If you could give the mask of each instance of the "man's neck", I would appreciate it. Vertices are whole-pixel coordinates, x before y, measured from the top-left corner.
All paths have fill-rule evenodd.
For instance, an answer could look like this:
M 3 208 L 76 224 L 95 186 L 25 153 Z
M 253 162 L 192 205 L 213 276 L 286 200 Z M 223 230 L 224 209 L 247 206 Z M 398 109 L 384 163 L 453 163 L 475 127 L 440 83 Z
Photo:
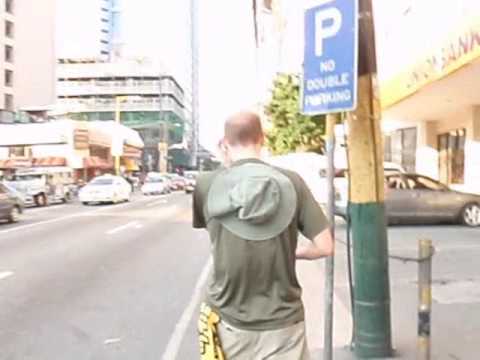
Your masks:
M 249 159 L 260 159 L 261 157 L 261 153 L 259 149 L 255 147 L 245 147 L 239 148 L 241 147 L 233 149 L 232 150 L 230 154 L 230 158 L 231 162 L 235 162 L 240 160 Z

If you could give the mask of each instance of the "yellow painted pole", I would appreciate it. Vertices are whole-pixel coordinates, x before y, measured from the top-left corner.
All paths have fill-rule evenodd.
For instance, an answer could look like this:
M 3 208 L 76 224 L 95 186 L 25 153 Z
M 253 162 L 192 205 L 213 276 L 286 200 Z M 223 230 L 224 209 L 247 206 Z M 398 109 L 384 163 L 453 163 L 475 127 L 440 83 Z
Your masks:
M 431 342 L 430 338 L 431 320 L 431 312 L 432 296 L 431 292 L 432 268 L 432 260 L 433 248 L 431 240 L 419 240 L 419 258 L 420 260 L 418 270 L 419 296 L 418 309 L 418 333 L 417 356 L 417 360 L 431 360 Z
M 123 98 L 118 96 L 117 95 L 115 105 L 116 103 L 115 112 L 115 120 L 116 124 L 120 124 L 121 120 L 120 116 L 121 116 L 120 104 Z M 114 157 L 115 174 L 118 176 L 120 175 L 120 157 L 117 153 Z

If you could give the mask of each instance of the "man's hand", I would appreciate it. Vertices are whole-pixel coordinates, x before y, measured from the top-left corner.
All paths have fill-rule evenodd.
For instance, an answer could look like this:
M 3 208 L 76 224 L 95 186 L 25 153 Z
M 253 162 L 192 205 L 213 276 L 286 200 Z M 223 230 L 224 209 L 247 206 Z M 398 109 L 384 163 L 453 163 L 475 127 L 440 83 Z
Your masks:
M 330 229 L 326 229 L 314 238 L 313 242 L 309 243 L 308 245 L 297 248 L 296 253 L 296 258 L 304 260 L 314 260 L 330 256 L 334 254 L 335 245 Z

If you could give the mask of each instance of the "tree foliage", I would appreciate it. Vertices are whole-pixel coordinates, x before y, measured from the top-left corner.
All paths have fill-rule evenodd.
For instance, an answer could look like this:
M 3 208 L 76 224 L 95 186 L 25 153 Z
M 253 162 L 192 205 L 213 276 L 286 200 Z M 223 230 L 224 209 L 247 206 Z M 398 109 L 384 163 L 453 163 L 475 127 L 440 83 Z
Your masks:
M 272 92 L 272 97 L 265 109 L 270 121 L 269 128 L 267 131 L 267 145 L 273 154 L 283 154 L 288 152 L 309 151 L 319 153 L 324 153 L 325 116 L 305 116 L 300 113 L 300 81 L 299 76 L 291 74 L 279 74 L 275 80 Z

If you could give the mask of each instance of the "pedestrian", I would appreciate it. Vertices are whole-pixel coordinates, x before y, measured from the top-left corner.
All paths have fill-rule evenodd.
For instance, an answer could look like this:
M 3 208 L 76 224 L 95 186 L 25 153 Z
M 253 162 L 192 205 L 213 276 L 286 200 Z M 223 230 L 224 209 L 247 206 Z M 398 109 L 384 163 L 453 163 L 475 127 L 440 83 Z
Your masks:
M 305 333 L 304 310 L 301 298 L 301 288 L 297 280 L 295 266 L 297 259 L 313 260 L 332 255 L 334 244 L 325 215 L 300 176 L 293 172 L 273 167 L 260 160 L 264 137 L 259 116 L 250 112 L 241 112 L 232 116 L 226 121 L 222 143 L 224 156 L 229 166 L 212 173 L 207 173 L 198 177 L 193 199 L 193 227 L 207 229 L 212 243 L 213 267 L 205 301 L 202 305 L 199 321 L 201 359 L 252 360 L 310 360 Z M 311 241 L 303 247 L 296 246 L 299 232 Z

